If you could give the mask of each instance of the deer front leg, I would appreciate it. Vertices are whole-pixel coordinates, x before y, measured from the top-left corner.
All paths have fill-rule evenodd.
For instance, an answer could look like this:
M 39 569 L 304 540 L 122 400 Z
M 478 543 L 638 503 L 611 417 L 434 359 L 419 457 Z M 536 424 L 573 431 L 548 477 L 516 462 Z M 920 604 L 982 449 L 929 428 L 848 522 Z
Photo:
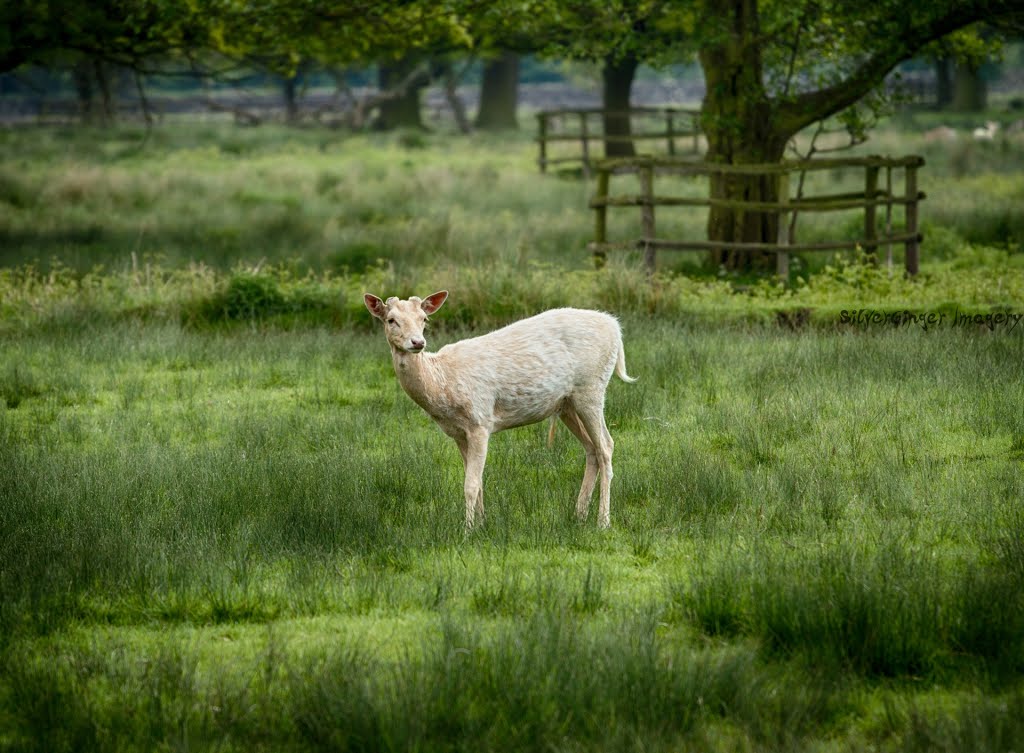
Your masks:
M 467 532 L 484 522 L 483 485 L 482 477 L 485 464 L 488 446 L 489 434 L 485 429 L 477 428 L 466 433 L 459 443 L 459 447 L 463 457 L 465 468 L 465 481 L 464 485 L 465 503 L 465 527 Z

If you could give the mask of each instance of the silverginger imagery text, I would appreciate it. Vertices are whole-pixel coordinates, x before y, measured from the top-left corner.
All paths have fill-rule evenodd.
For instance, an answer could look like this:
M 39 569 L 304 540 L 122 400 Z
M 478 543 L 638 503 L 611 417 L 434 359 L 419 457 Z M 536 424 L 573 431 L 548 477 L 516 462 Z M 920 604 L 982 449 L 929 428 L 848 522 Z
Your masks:
M 909 310 L 888 311 L 864 308 L 852 310 L 841 310 L 839 320 L 840 324 L 851 324 L 863 326 L 872 326 L 876 325 L 896 327 L 905 326 L 918 326 L 924 329 L 946 326 L 960 327 L 983 326 L 991 330 L 1001 329 L 1008 332 L 1013 331 L 1024 317 L 1024 313 L 1001 312 L 981 314 L 977 313 L 961 312 L 959 308 L 952 312 L 913 312 Z

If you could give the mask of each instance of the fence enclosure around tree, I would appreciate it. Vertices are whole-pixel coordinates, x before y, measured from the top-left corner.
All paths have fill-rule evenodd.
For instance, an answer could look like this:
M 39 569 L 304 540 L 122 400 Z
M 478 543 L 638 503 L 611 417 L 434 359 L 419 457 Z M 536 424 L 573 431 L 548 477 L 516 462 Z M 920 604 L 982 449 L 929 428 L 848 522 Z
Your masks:
M 716 164 L 676 158 L 643 156 L 599 161 L 592 164 L 596 175 L 596 192 L 589 205 L 595 212 L 595 237 L 590 246 L 597 264 L 602 264 L 610 248 L 634 248 L 643 250 L 646 266 L 653 272 L 658 249 L 671 250 L 775 252 L 779 276 L 788 278 L 790 253 L 826 251 L 861 248 L 875 260 L 878 249 L 885 245 L 890 262 L 893 244 L 904 244 L 906 274 L 917 275 L 919 265 L 918 203 L 926 197 L 917 187 L 917 170 L 925 164 L 920 156 L 893 158 L 877 156 L 857 158 L 786 161 L 775 164 Z M 741 242 L 658 238 L 655 207 L 720 207 L 737 211 L 776 215 L 778 228 L 777 242 Z M 710 189 L 703 197 L 667 196 L 655 193 L 655 177 L 668 174 L 696 177 L 728 176 L 758 176 L 777 179 L 778 191 L 776 201 L 759 201 L 709 197 Z M 860 238 L 798 244 L 792 234 L 798 214 L 831 212 L 863 209 L 863 232 Z M 804 176 L 815 171 L 863 171 L 863 190 L 808 196 L 803 195 Z M 619 241 L 608 240 L 608 209 L 617 207 L 640 207 L 640 237 Z M 639 194 L 611 194 L 611 177 L 635 173 L 639 178 Z M 902 227 L 894 227 L 894 207 L 902 207 Z M 902 173 L 902 191 L 896 194 L 893 181 Z M 796 184 L 797 196 L 790 195 Z
M 647 152 L 657 152 L 673 157 L 681 153 L 698 154 L 700 147 L 701 132 L 698 126 L 699 111 L 665 107 L 639 107 L 620 112 L 597 108 L 548 110 L 537 113 L 538 127 L 538 166 L 543 174 L 549 166 L 562 165 L 581 166 L 585 176 L 589 177 L 593 163 L 605 157 L 605 144 L 623 144 L 644 143 Z M 606 118 L 618 119 L 620 123 L 629 122 L 628 133 L 605 133 Z

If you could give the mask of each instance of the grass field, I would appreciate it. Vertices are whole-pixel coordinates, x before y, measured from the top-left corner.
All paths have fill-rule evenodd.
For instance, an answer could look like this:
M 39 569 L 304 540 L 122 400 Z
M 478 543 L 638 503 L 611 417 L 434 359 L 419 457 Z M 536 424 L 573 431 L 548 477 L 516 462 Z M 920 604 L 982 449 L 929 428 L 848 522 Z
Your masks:
M 591 223 L 583 184 L 535 174 L 527 136 L 465 141 L 441 135 L 350 137 L 325 132 L 164 125 L 142 142 L 141 132 L 7 131 L 0 135 L 0 590 L 0 750 L 657 750 L 1012 751 L 1024 740 L 1024 321 L 954 322 L 954 316 L 1024 314 L 1022 154 L 1016 144 L 971 145 L 968 157 L 932 153 L 921 187 L 929 193 L 921 279 L 911 282 L 851 259 L 812 259 L 790 287 L 723 278 L 694 258 L 667 262 L 653 282 L 627 257 L 594 272 L 584 251 Z M 494 436 L 486 476 L 487 526 L 462 534 L 462 465 L 454 444 L 400 391 L 383 337 L 362 308 L 361 293 L 422 295 L 445 286 L 453 295 L 427 332 L 432 348 L 543 308 L 574 302 L 620 315 L 633 385 L 612 382 L 606 415 L 617 445 L 610 531 L 574 521 L 574 502 L 584 464 L 583 451 L 564 429 L 547 448 L 545 424 Z M 841 310 L 946 314 L 933 326 L 842 323 Z M 916 149 L 906 131 L 891 125 L 878 138 L 894 154 Z

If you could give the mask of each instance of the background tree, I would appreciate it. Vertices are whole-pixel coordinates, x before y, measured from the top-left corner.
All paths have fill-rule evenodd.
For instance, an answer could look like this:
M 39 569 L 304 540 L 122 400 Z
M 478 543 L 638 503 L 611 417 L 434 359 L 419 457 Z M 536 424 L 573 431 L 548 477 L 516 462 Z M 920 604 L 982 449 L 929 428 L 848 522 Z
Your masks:
M 1003 34 L 987 24 L 977 24 L 948 35 L 921 50 L 919 55 L 933 61 L 936 75 L 935 105 L 939 109 L 952 109 L 962 111 L 979 111 L 985 108 L 987 101 L 987 83 L 984 69 L 989 68 L 994 60 Z
M 522 56 L 537 53 L 543 43 L 543 25 L 536 23 L 535 14 L 553 6 L 532 3 L 498 2 L 475 5 L 470 0 L 464 7 L 464 12 L 470 21 L 470 32 L 472 36 L 472 52 L 483 64 L 478 110 L 474 122 L 475 128 L 494 131 L 518 128 L 518 91 Z
M 692 5 L 685 3 L 659 2 L 655 0 L 613 0 L 609 2 L 594 2 L 590 0 L 557 0 L 547 3 L 540 2 L 527 23 L 540 50 L 548 57 L 590 61 L 601 65 L 602 109 L 609 113 L 604 116 L 603 131 L 611 139 L 605 141 L 605 155 L 610 156 L 629 156 L 634 153 L 630 118 L 624 114 L 631 106 L 631 92 L 636 73 L 641 63 L 656 66 L 692 60 L 693 50 L 683 19 L 691 16 Z
M 256 61 L 287 81 L 295 76 L 303 64 L 330 70 L 377 64 L 380 93 L 371 104 L 378 110 L 377 127 L 423 126 L 419 110 L 420 91 L 429 80 L 429 57 L 451 49 L 468 47 L 471 41 L 464 25 L 465 18 L 451 5 L 423 0 L 396 0 L 368 3 L 308 2 L 301 0 L 269 0 L 259 3 L 196 0 L 194 4 L 208 24 L 208 47 L 229 60 Z M 170 4 L 175 0 L 160 0 Z
M 517 115 L 520 56 L 516 51 L 505 49 L 491 55 L 485 56 L 481 83 L 479 107 L 474 123 L 476 128 L 486 130 L 516 129 L 518 125 Z
M 429 67 L 425 61 L 410 55 L 393 62 L 381 62 L 378 66 L 378 86 L 381 92 L 388 92 L 390 96 L 382 98 L 374 127 L 383 130 L 398 128 L 424 128 L 421 112 L 421 91 L 430 82 Z
M 114 118 L 117 92 L 133 79 L 145 110 L 145 100 L 141 85 L 141 74 L 160 71 L 165 64 L 188 51 L 204 47 L 207 34 L 204 20 L 191 4 L 151 2 L 147 0 L 8 0 L 0 5 L 0 74 L 26 64 L 70 71 L 79 99 L 79 111 L 84 121 L 96 123 L 109 122 Z

